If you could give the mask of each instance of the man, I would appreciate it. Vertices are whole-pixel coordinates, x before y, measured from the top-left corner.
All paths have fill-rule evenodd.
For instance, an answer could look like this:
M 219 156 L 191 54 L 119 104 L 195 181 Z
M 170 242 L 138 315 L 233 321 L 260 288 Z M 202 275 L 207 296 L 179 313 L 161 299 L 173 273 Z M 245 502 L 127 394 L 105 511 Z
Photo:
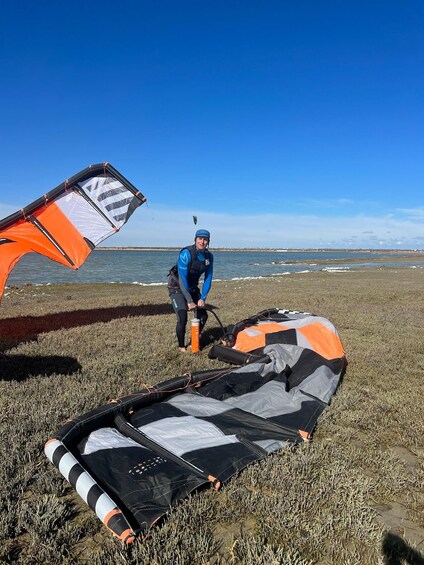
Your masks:
M 187 311 L 197 309 L 197 316 L 200 321 L 200 332 L 202 331 L 208 316 L 205 307 L 205 301 L 211 287 L 213 275 L 213 255 L 209 250 L 210 234 L 209 230 L 199 229 L 195 233 L 194 245 L 187 246 L 180 251 L 177 265 L 170 270 L 168 278 L 168 290 L 172 305 L 177 317 L 176 332 L 178 343 L 179 351 L 186 352 L 185 339 L 185 334 L 187 322 Z M 201 292 L 199 288 L 199 280 L 204 273 L 204 280 Z

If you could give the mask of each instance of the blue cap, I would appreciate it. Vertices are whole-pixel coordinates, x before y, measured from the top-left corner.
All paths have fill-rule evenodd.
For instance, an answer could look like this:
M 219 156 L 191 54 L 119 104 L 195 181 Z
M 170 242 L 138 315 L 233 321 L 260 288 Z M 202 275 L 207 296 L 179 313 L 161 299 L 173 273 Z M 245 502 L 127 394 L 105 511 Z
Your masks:
M 210 239 L 210 233 L 208 230 L 202 229 L 198 229 L 195 234 L 195 238 L 200 237 L 207 238 L 209 241 Z

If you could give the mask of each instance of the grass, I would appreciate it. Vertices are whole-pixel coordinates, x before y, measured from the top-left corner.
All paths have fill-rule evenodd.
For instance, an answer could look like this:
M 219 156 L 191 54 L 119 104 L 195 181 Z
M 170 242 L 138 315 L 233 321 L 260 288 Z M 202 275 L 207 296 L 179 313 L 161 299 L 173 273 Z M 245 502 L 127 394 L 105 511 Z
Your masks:
M 143 287 L 120 284 L 30 286 L 6 290 L 0 309 L 0 506 L 0 563 L 58 563 L 295 564 L 367 564 L 424 563 L 424 430 L 422 405 L 424 368 L 424 269 L 377 268 L 339 273 L 318 272 L 257 280 L 214 283 L 209 300 L 225 326 L 266 308 L 275 306 L 313 312 L 331 319 L 340 333 L 349 361 L 346 374 L 329 408 L 321 416 L 312 442 L 273 455 L 243 471 L 218 492 L 204 490 L 181 502 L 165 520 L 128 549 L 116 542 L 43 454 L 43 445 L 65 421 L 113 399 L 186 372 L 221 366 L 220 362 L 207 359 L 208 345 L 198 354 L 179 354 L 174 333 L 175 319 L 164 287 Z M 211 315 L 205 334 L 208 341 L 219 335 L 218 323 Z

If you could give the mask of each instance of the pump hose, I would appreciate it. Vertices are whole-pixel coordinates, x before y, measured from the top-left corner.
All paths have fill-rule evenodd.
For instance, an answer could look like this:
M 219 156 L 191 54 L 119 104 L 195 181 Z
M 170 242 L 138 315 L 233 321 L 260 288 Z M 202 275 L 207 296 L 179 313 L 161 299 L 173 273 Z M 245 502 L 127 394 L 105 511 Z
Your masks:
M 227 333 L 226 330 L 223 325 L 218 316 L 215 312 L 210 306 L 206 305 L 205 304 L 205 309 L 213 314 L 218 322 L 222 330 L 223 334 L 223 336 L 226 336 Z

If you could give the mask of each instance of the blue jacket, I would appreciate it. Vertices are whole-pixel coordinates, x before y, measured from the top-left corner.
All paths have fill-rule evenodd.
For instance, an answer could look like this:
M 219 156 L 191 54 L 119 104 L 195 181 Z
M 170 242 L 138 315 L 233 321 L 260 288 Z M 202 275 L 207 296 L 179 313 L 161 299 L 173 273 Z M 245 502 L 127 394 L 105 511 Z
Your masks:
M 190 294 L 190 290 L 197 287 L 199 283 L 200 277 L 204 274 L 205 276 L 200 298 L 205 300 L 210 290 L 213 276 L 213 256 L 208 249 L 203 252 L 198 250 L 194 244 L 181 250 L 179 256 L 177 265 L 180 288 L 188 302 L 192 301 Z

